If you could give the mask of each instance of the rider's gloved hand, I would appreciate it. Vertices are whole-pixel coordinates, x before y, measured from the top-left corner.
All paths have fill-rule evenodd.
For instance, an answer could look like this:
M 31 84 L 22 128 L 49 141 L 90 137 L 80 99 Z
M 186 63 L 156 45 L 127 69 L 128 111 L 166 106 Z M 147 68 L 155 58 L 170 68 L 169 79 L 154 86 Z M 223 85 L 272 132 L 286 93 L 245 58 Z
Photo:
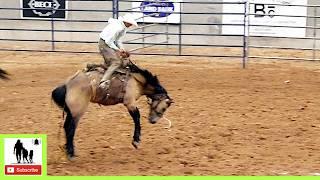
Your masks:
M 124 58 L 126 58 L 130 57 L 130 53 L 124 50 L 125 49 L 120 49 L 119 52 L 120 52 L 120 56 Z

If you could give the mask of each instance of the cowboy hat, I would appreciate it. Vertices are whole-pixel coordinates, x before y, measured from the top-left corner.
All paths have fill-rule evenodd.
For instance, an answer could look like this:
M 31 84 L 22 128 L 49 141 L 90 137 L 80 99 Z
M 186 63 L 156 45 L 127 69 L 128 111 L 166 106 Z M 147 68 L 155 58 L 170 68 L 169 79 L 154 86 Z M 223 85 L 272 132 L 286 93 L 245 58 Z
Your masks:
M 133 25 L 133 26 L 138 27 L 138 25 L 134 18 L 133 19 L 133 15 L 128 13 L 126 14 L 123 16 L 122 16 L 121 20 L 124 22 L 126 22 Z

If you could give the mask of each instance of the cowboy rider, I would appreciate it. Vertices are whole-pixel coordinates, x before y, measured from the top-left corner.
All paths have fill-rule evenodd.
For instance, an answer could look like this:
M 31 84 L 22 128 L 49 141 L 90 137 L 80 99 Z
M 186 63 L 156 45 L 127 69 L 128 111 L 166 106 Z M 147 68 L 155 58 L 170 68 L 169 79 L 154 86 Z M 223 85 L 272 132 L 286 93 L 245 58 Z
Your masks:
M 103 30 L 100 34 L 99 45 L 99 50 L 104 59 L 104 63 L 109 67 L 104 74 L 100 82 L 99 87 L 107 90 L 110 85 L 110 80 L 112 75 L 115 70 L 121 66 L 122 62 L 121 58 L 126 58 L 130 56 L 130 55 L 124 48 L 122 41 L 123 38 L 126 34 L 127 30 L 131 27 L 139 27 L 132 15 L 128 13 L 121 17 L 117 19 L 111 18 L 108 20 L 108 24 Z

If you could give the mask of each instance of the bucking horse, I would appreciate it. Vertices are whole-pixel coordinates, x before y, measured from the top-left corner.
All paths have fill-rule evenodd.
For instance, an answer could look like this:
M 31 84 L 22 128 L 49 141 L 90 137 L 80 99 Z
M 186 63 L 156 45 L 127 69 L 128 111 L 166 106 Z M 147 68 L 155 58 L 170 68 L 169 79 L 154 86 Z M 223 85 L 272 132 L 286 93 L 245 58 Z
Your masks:
M 99 88 L 99 83 L 106 69 L 103 65 L 98 65 L 79 71 L 75 74 L 67 79 L 65 83 L 55 88 L 52 92 L 52 98 L 57 105 L 62 108 L 66 115 L 64 126 L 66 141 L 65 147 L 66 153 L 69 159 L 75 157 L 74 148 L 74 136 L 80 119 L 87 109 L 89 102 L 95 103 L 106 106 L 115 105 L 121 103 L 126 107 L 134 122 L 134 130 L 132 144 L 137 149 L 140 142 L 141 129 L 140 122 L 140 112 L 136 105 L 137 100 L 142 96 L 146 95 L 150 108 L 148 119 L 150 123 L 155 124 L 158 120 L 162 118 L 165 112 L 173 102 L 166 90 L 160 83 L 157 77 L 147 70 L 139 67 L 130 61 L 121 69 L 117 70 L 113 75 L 111 80 L 109 89 L 107 90 Z

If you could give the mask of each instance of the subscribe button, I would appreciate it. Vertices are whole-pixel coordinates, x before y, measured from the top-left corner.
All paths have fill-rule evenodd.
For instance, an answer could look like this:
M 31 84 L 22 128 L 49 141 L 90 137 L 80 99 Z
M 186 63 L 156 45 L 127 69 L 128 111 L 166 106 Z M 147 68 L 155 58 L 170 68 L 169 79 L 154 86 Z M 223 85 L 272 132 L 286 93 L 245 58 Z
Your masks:
M 41 175 L 41 165 L 6 165 L 5 168 L 5 175 Z

